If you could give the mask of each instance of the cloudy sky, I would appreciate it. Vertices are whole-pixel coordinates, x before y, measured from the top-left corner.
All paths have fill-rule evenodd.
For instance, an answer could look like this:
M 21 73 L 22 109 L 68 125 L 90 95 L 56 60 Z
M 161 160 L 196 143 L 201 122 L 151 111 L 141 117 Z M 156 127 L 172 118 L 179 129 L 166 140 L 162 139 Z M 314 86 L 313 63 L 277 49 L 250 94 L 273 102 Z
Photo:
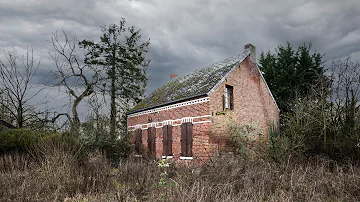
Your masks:
M 242 52 L 245 44 L 250 43 L 256 46 L 258 56 L 262 50 L 273 51 L 280 44 L 284 45 L 287 41 L 296 46 L 305 42 L 312 42 L 314 50 L 324 54 L 326 60 L 351 54 L 356 59 L 360 59 L 360 0 L 292 0 L 275 0 L 269 1 L 249 0 L 120 0 L 25 0 L 0 0 L 0 49 L 24 53 L 27 47 L 33 48 L 36 57 L 41 59 L 41 64 L 34 83 L 44 83 L 53 64 L 48 55 L 51 45 L 48 41 L 53 32 L 64 30 L 79 39 L 91 39 L 97 41 L 101 33 L 100 26 L 118 23 L 123 16 L 128 24 L 140 29 L 144 40 L 150 38 L 151 45 L 148 55 L 151 61 L 148 71 L 149 81 L 146 93 L 148 94 L 169 80 L 170 73 L 184 74 Z M 54 103 L 58 102 L 59 98 L 54 99 Z

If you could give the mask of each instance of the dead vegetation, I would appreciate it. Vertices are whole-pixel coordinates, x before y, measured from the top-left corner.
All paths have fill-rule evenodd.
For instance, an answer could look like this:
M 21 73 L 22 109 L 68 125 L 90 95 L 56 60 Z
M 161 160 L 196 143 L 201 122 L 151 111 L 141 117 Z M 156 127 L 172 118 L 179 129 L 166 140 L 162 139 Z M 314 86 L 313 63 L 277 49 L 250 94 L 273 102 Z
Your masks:
M 287 160 L 277 163 L 262 156 L 255 158 L 244 155 L 233 157 L 218 157 L 210 163 L 201 166 L 175 167 L 170 163 L 170 167 L 159 167 L 157 161 L 147 161 L 136 159 L 129 159 L 122 161 L 115 167 L 111 166 L 108 160 L 100 154 L 95 152 L 85 154 L 81 147 L 75 147 L 60 143 L 48 143 L 38 145 L 28 154 L 9 154 L 0 156 L 0 201 L 360 201 L 360 168 L 358 164 L 350 163 L 338 163 L 325 157 L 315 157 L 300 161 L 289 156 Z

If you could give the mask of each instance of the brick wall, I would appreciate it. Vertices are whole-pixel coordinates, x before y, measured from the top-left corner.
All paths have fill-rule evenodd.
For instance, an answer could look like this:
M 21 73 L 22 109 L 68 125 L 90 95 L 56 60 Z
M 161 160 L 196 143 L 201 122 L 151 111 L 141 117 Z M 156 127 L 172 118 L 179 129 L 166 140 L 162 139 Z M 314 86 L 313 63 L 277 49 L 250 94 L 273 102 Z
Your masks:
M 257 131 L 262 134 L 255 138 L 262 138 L 266 139 L 269 133 L 269 123 L 274 122 L 278 127 L 279 121 L 279 112 L 277 107 L 262 78 L 257 69 L 255 61 L 252 57 L 248 56 L 229 76 L 210 96 L 210 113 L 215 115 L 212 117 L 213 121 L 211 129 L 212 132 L 217 135 L 226 133 L 227 127 L 231 120 L 241 126 L 247 124 L 256 127 Z M 217 112 L 223 111 L 222 97 L 225 91 L 225 85 L 229 85 L 233 86 L 234 108 L 233 110 L 225 110 L 225 115 L 216 115 Z M 219 138 L 214 137 L 210 139 L 216 139 L 217 142 Z
M 209 145 L 209 137 L 208 133 L 211 125 L 211 123 L 205 121 L 210 121 L 211 119 L 209 111 L 209 101 L 203 102 L 161 111 L 132 117 L 128 117 L 128 129 L 132 135 L 132 143 L 136 142 L 135 141 L 135 136 L 133 130 L 135 130 L 135 126 L 142 123 L 142 143 L 143 149 L 146 155 L 148 150 L 147 145 L 148 135 L 147 126 L 156 126 L 156 139 L 155 143 L 156 151 L 156 157 L 161 158 L 163 154 L 163 130 L 162 126 L 164 123 L 164 121 L 169 122 L 173 125 L 172 130 L 172 139 L 173 137 L 172 149 L 174 157 L 173 158 L 175 161 L 179 159 L 181 151 L 181 125 L 181 119 L 185 117 L 196 117 L 192 119 L 193 125 L 193 153 L 194 159 L 203 159 L 208 157 Z
M 260 75 L 253 58 L 249 56 L 242 62 L 216 90 L 209 95 L 209 101 L 174 108 L 145 114 L 132 117 L 128 117 L 128 131 L 134 130 L 136 125 L 142 124 L 142 141 L 145 153 L 147 150 L 147 127 L 152 126 L 156 126 L 156 157 L 161 159 L 163 152 L 163 133 L 162 126 L 166 120 L 173 120 L 169 123 L 173 125 L 172 135 L 173 139 L 172 149 L 175 161 L 179 159 L 181 151 L 181 131 L 180 127 L 182 118 L 187 117 L 192 117 L 207 116 L 193 119 L 193 155 L 195 160 L 197 159 L 201 160 L 206 159 L 211 155 L 217 154 L 220 149 L 230 150 L 229 144 L 229 140 L 223 137 L 226 133 L 227 125 L 232 121 L 240 125 L 248 124 L 256 127 L 257 134 L 255 138 L 260 138 L 267 139 L 269 132 L 269 123 L 274 122 L 278 127 L 279 121 L 279 112 L 273 99 Z M 223 111 L 223 97 L 226 85 L 233 85 L 234 105 L 234 110 L 225 110 L 225 114 L 216 115 L 217 112 Z M 196 122 L 206 121 L 201 123 Z

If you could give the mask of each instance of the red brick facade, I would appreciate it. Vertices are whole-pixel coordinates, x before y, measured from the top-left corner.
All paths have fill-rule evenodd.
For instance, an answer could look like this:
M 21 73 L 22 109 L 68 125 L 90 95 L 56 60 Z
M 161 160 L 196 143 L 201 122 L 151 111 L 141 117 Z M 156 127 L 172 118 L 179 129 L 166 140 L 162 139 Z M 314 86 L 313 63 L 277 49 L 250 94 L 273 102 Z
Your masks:
M 225 135 L 228 124 L 232 121 L 240 125 L 248 124 L 257 128 L 258 134 L 253 137 L 267 139 L 269 132 L 269 125 L 274 123 L 277 127 L 279 123 L 279 111 L 275 102 L 267 86 L 259 72 L 258 68 L 253 57 L 249 56 L 237 67 L 218 85 L 207 96 L 194 98 L 193 100 L 188 100 L 173 104 L 134 113 L 128 115 L 128 129 L 130 133 L 135 134 L 134 131 L 140 128 L 142 132 L 142 147 L 145 154 L 148 149 L 147 147 L 148 127 L 156 127 L 156 138 L 155 142 L 156 148 L 156 158 L 161 158 L 163 155 L 163 134 L 162 125 L 172 124 L 172 144 L 173 160 L 180 160 L 181 152 L 181 124 L 187 122 L 192 122 L 192 159 L 205 160 L 210 156 L 218 153 L 220 147 L 225 146 L 226 142 L 221 140 L 221 135 Z M 233 109 L 223 109 L 223 97 L 226 85 L 232 86 L 233 92 Z M 135 135 L 133 135 L 133 141 L 135 141 Z

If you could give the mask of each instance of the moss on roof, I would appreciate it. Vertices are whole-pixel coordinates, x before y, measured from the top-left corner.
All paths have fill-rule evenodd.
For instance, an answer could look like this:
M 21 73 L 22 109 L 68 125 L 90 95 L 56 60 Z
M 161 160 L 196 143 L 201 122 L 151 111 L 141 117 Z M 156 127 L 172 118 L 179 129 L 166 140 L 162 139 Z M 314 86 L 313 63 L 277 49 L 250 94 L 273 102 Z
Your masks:
M 130 113 L 140 111 L 144 109 L 152 108 L 165 103 L 169 103 L 193 97 L 207 94 L 220 82 L 222 78 L 226 77 L 228 73 L 232 70 L 234 66 L 238 66 L 246 57 L 249 53 L 247 51 L 239 55 L 233 56 L 222 61 L 216 63 L 208 67 L 201 69 L 195 71 L 187 75 L 175 77 L 165 84 L 156 90 L 143 100 L 130 111 Z

